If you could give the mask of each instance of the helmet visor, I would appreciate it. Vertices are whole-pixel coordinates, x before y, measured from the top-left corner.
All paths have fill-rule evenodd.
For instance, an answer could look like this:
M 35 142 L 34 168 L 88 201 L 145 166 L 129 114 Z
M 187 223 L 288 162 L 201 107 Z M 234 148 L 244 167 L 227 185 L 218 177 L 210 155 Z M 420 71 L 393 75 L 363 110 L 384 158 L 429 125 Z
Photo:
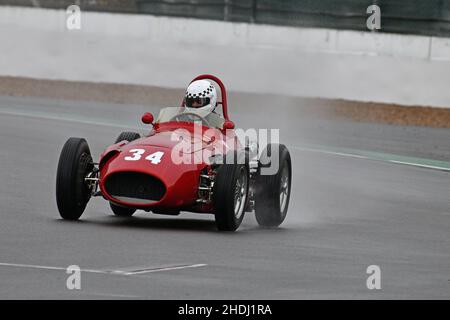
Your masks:
M 208 97 L 186 97 L 186 106 L 190 108 L 198 108 L 203 107 L 209 104 L 210 104 L 210 98 Z

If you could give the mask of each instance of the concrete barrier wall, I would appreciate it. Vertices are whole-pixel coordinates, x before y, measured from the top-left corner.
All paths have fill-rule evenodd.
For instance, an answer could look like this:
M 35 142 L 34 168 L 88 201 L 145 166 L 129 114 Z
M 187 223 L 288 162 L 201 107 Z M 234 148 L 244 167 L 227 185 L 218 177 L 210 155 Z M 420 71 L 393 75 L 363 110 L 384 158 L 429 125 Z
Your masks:
M 66 12 L 59 10 L 12 7 L 0 7 L 0 39 L 2 46 L 0 56 L 0 75 L 65 80 L 151 85 L 169 87 L 184 87 L 192 77 L 200 73 L 214 73 L 222 77 L 232 91 L 259 92 L 312 97 L 337 98 L 406 104 L 450 107 L 450 39 L 433 37 L 322 29 L 297 28 L 139 15 L 82 12 L 82 30 L 66 30 Z

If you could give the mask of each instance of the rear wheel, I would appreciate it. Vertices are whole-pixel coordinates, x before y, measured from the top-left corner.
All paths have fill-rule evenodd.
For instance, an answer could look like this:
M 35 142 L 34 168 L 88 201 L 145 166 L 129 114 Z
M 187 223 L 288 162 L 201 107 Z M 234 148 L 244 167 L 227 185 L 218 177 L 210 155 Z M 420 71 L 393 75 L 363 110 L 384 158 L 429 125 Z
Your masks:
M 272 175 L 260 175 L 257 182 L 258 186 L 255 196 L 255 214 L 258 225 L 266 227 L 277 227 L 283 222 L 286 216 L 289 204 L 290 196 L 292 171 L 290 154 L 285 145 L 269 144 L 262 155 L 271 158 L 273 153 L 278 147 L 279 165 L 278 171 Z M 269 163 L 268 159 L 264 159 L 263 163 Z
M 72 220 L 77 220 L 82 215 L 91 196 L 91 191 L 85 182 L 85 178 L 94 168 L 89 147 L 85 139 L 72 137 L 68 139 L 63 148 L 60 155 L 57 172 L 56 187 L 56 197 L 58 209 L 60 214 L 63 219 Z
M 125 140 L 126 141 L 130 142 L 140 138 L 141 137 L 139 133 L 133 132 L 122 132 L 118 137 L 115 142 L 116 143 L 120 142 Z
M 242 164 L 223 164 L 219 169 L 216 176 L 214 185 L 213 196 L 214 211 L 217 228 L 222 231 L 235 231 L 240 225 L 243 219 L 247 202 L 249 185 L 249 175 L 247 166 Z
M 131 217 L 136 211 L 137 210 L 133 208 L 129 208 L 116 205 L 110 202 L 110 206 L 112 211 L 113 211 L 114 215 L 122 217 Z M 123 141 L 127 141 L 130 142 L 138 139 L 141 137 L 139 133 L 133 132 L 122 132 L 118 137 L 115 142 L 116 143 Z

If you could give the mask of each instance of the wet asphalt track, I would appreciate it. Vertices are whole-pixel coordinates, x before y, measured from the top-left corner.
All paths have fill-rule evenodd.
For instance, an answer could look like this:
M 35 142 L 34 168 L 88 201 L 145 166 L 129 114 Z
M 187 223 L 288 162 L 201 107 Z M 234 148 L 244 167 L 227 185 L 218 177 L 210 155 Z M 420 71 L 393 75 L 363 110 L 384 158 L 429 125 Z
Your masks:
M 124 129 L 115 125 L 137 127 L 142 134 L 146 128 L 137 122 L 143 110 L 156 111 L 157 107 L 127 106 L 35 99 L 0 97 L 0 298 L 47 299 L 51 298 L 74 299 L 146 298 L 151 299 L 231 299 L 400 298 L 450 298 L 450 175 L 444 172 L 329 154 L 305 151 L 296 148 L 304 143 L 310 143 L 378 151 L 450 161 L 450 130 L 353 123 L 340 120 L 333 121 L 306 117 L 291 106 L 277 108 L 281 114 L 273 116 L 258 102 L 240 110 L 232 109 L 231 114 L 238 126 L 245 128 L 252 126 L 281 128 L 281 139 L 290 148 L 294 166 L 293 186 L 290 209 L 286 221 L 278 230 L 259 229 L 253 216 L 249 213 L 237 233 L 218 233 L 212 217 L 186 213 L 176 217 L 158 216 L 142 212 L 129 219 L 113 217 L 105 200 L 93 199 L 79 222 L 61 221 L 57 211 L 54 192 L 56 168 L 60 149 L 69 136 L 86 137 L 96 157 Z M 65 267 L 75 265 L 92 271 L 82 273 L 81 290 L 67 291 Z M 366 285 L 366 268 L 373 263 L 381 268 L 381 290 L 367 290 Z M 129 275 L 115 274 L 110 271 L 131 271 L 199 264 L 204 266 Z

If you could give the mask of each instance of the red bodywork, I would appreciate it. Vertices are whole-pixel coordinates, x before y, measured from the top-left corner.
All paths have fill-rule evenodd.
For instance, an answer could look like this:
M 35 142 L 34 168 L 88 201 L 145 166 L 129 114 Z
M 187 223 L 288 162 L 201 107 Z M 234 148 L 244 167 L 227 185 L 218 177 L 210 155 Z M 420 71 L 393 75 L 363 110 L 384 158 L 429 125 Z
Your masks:
M 173 122 L 156 123 L 149 135 L 131 142 L 123 141 L 110 146 L 101 154 L 99 164 L 99 184 L 101 192 L 104 198 L 118 205 L 162 213 L 176 213 L 180 210 L 198 212 L 212 212 L 212 205 L 208 203 L 198 203 L 200 175 L 210 171 L 210 164 L 201 157 L 205 151 L 211 153 L 214 149 L 216 154 L 224 154 L 232 150 L 240 149 L 241 145 L 235 135 L 234 130 L 226 130 L 225 136 L 225 129 L 213 129 L 203 126 L 194 127 L 194 123 L 188 122 Z M 143 204 L 130 201 L 119 200 L 110 195 L 105 188 L 105 182 L 109 176 L 121 172 L 136 172 L 152 176 L 158 179 L 164 184 L 166 191 L 163 197 L 158 201 Z M 176 164 L 170 155 L 179 142 L 172 138 L 177 129 L 182 129 L 191 135 L 191 151 L 184 154 L 194 158 L 197 162 Z M 229 122 L 227 106 L 226 90 L 220 79 L 210 75 L 203 75 L 192 80 L 208 79 L 217 83 L 221 90 L 222 101 L 217 103 L 222 106 L 224 119 Z M 146 151 L 140 160 L 134 161 L 126 161 L 125 157 L 132 155 L 131 149 L 141 149 Z M 154 164 L 145 160 L 146 156 L 156 152 L 164 152 L 159 164 Z

